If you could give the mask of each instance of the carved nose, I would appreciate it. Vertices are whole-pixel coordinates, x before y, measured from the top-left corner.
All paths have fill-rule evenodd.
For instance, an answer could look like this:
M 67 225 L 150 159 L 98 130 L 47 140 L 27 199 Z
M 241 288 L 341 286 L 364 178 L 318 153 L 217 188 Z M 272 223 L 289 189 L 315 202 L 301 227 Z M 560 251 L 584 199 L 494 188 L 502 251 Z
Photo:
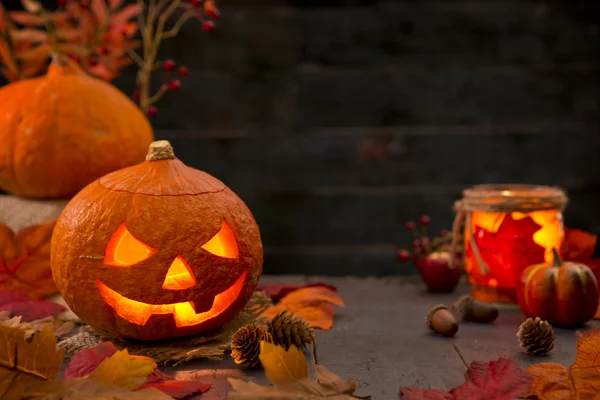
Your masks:
M 196 285 L 196 279 L 190 267 L 181 256 L 177 256 L 172 263 L 168 271 L 165 279 L 161 288 L 168 290 L 183 290 L 188 289 Z

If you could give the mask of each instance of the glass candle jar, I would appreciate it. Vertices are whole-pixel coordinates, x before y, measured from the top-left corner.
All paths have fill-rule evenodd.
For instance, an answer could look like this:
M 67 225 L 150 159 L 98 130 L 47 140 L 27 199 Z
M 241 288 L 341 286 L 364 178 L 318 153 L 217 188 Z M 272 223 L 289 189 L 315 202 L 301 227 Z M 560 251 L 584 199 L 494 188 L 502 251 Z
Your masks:
M 568 200 L 564 191 L 555 187 L 514 184 L 506 185 L 479 185 L 463 191 L 463 200 L 456 202 L 455 207 L 457 214 L 454 226 L 454 236 L 458 236 L 464 220 L 463 236 L 464 244 L 464 265 L 471 287 L 471 292 L 474 298 L 488 302 L 517 303 L 516 288 L 522 271 L 530 265 L 553 261 L 552 248 L 560 249 L 564 236 L 562 212 Z

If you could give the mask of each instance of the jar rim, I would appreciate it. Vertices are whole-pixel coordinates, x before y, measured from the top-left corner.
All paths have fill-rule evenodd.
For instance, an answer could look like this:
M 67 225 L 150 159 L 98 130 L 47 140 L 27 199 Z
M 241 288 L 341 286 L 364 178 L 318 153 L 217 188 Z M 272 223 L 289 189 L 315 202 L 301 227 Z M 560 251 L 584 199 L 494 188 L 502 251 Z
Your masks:
M 477 210 L 478 209 L 494 211 L 510 210 L 526 212 L 540 210 L 558 209 L 562 211 L 566 206 L 568 198 L 564 190 L 555 186 L 551 186 L 524 184 L 484 184 L 471 187 L 463 191 L 463 198 L 460 202 L 463 209 Z

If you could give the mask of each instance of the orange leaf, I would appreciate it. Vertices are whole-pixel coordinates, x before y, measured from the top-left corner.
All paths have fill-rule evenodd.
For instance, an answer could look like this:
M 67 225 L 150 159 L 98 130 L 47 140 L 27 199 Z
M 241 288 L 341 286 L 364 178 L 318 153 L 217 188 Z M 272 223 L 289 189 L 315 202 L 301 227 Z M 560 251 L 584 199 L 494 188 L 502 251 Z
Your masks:
M 1 3 L 0 6 L 0 32 L 4 32 L 8 26 L 8 20 L 7 13 Z
M 105 24 L 108 18 L 108 11 L 107 6 L 105 2 L 105 0 L 92 0 L 91 4 L 91 8 L 96 18 L 100 25 L 101 25 Z
M 40 26 L 44 25 L 44 18 L 40 16 L 21 11 L 15 11 L 9 13 L 9 18 L 13 21 L 17 23 L 22 25 L 31 27 Z
M 58 45 L 58 46 L 62 53 L 65 54 L 71 55 L 72 54 L 82 57 L 86 57 L 88 55 L 88 51 L 89 51 L 86 47 L 81 45 L 69 43 L 62 43 Z
M 114 10 L 118 8 L 122 5 L 123 1 L 124 0 L 109 0 L 109 5 L 110 9 Z
M 0 324 L 0 336 L 2 340 L 0 344 L 0 398 L 20 398 L 20 394 L 24 389 L 37 386 L 44 380 L 53 380 L 59 374 L 64 356 L 64 349 L 56 350 L 57 341 L 51 326 L 46 324 L 39 333 L 35 333 L 31 341 L 26 340 L 26 331 L 18 326 L 14 327 Z
M 29 49 L 20 51 L 16 56 L 19 60 L 29 62 L 36 63 L 43 62 L 45 63 L 48 59 L 51 50 L 51 46 L 48 43 L 33 47 Z
M 8 70 L 11 74 L 18 75 L 18 69 L 13 59 L 7 43 L 3 41 L 0 41 L 0 65 L 4 65 Z
M 336 292 L 326 287 L 317 286 L 306 287 L 293 291 L 282 298 L 280 302 L 269 308 L 263 312 L 262 316 L 272 318 L 279 313 L 283 311 L 289 311 L 294 313 L 301 317 L 314 328 L 329 330 L 333 325 L 333 319 L 335 311 L 335 306 L 344 306 L 343 300 L 338 296 Z
M 0 223 L 0 290 L 6 290 L 23 292 L 33 299 L 38 299 L 57 292 L 50 268 L 50 241 L 56 220 L 38 225 L 34 225 L 24 228 L 15 235 L 8 227 Z
M 66 27 L 61 29 L 57 29 L 55 32 L 56 37 L 61 40 L 69 41 L 73 41 L 78 39 L 82 37 L 82 33 L 79 29 L 68 27 Z
M 16 29 L 9 32 L 11 37 L 14 41 L 24 41 L 36 43 L 43 42 L 47 41 L 48 39 L 46 32 L 40 30 L 32 29 Z
M 139 4 L 134 4 L 124 7 L 123 9 L 116 13 L 111 17 L 111 25 L 119 25 L 124 24 L 130 20 L 130 19 L 135 17 L 141 12 L 141 8 Z
M 534 377 L 530 386 L 526 397 L 550 400 L 569 399 L 587 399 L 600 398 L 600 327 L 582 335 L 577 342 L 577 358 L 568 371 L 563 365 L 547 362 L 532 365 L 525 371 Z

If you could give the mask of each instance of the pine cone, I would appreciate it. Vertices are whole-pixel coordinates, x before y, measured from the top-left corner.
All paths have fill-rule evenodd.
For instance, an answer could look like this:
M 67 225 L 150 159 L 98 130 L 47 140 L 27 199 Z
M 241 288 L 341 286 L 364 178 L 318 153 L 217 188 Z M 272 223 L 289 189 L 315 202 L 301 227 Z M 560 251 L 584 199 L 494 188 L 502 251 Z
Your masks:
M 231 357 L 234 358 L 235 363 L 250 368 L 258 366 L 260 363 L 259 357 L 261 341 L 272 342 L 272 336 L 267 330 L 265 326 L 257 324 L 248 324 L 238 329 L 232 336 L 231 345 Z
M 314 342 L 314 331 L 312 327 L 305 322 L 302 318 L 298 317 L 291 313 L 285 311 L 276 315 L 271 321 L 269 325 L 269 331 L 273 338 L 275 344 L 279 345 L 287 350 L 292 345 L 296 346 L 299 349 L 304 349 L 306 345 Z
M 535 355 L 545 355 L 553 349 L 554 343 L 554 331 L 552 325 L 547 322 L 542 320 L 538 317 L 534 318 L 529 318 L 520 325 L 517 335 L 520 345 L 527 353 Z

